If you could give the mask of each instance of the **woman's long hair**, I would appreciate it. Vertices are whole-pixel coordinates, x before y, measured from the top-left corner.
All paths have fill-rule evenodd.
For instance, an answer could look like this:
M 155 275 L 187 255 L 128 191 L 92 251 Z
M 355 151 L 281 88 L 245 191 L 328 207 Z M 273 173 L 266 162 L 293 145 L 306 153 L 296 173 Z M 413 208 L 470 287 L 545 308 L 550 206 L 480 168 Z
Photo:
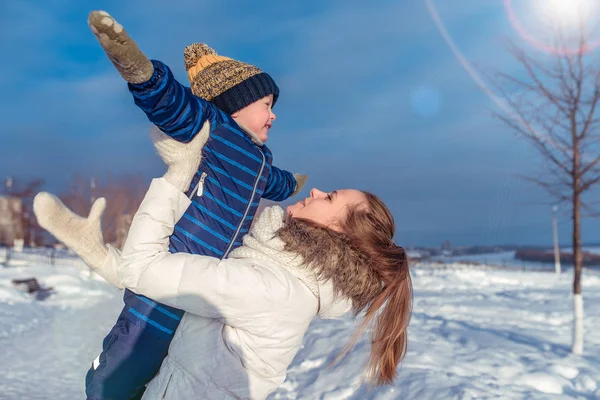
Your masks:
M 353 337 L 336 360 L 338 360 L 350 351 L 366 327 L 373 323 L 371 346 L 367 376 L 378 385 L 391 384 L 397 375 L 397 367 L 406 354 L 408 341 L 407 330 L 412 310 L 412 285 L 407 256 L 405 250 L 393 242 L 395 227 L 393 216 L 381 200 L 371 193 L 363 192 L 367 200 L 367 207 L 362 204 L 351 207 L 345 220 L 339 223 L 342 229 L 343 234 L 318 225 L 310 221 L 288 218 L 284 227 L 279 233 L 286 246 L 287 251 L 298 253 L 303 257 L 306 264 L 314 268 L 319 278 L 331 280 L 336 292 L 351 299 L 355 315 L 366 309 L 365 319 Z

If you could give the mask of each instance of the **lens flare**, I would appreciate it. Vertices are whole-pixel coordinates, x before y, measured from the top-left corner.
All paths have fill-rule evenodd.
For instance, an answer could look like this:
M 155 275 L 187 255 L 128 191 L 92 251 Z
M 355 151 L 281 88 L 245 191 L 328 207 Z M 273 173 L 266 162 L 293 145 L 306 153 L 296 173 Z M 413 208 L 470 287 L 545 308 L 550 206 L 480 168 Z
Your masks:
M 510 22 L 515 31 L 526 41 L 538 49 L 551 54 L 560 55 L 573 55 L 589 53 L 600 45 L 600 35 L 598 31 L 600 20 L 600 9 L 598 0 L 521 0 L 517 2 L 510 0 L 504 0 L 504 6 Z
M 435 25 L 446 43 L 460 64 L 466 72 L 483 92 L 503 111 L 522 126 L 535 137 L 555 148 L 565 151 L 565 147 L 560 143 L 543 133 L 519 116 L 504 99 L 496 94 L 485 81 L 481 75 L 472 65 L 459 48 L 451 36 L 438 12 L 433 0 L 425 0 L 426 5 L 430 15 Z M 506 4 L 510 4 L 511 0 L 505 0 Z M 584 0 L 565 0 L 575 2 Z M 552 1 L 550 0 L 539 0 L 542 1 Z
M 480 74 L 463 54 L 448 31 L 444 22 L 438 12 L 433 0 L 424 0 L 430 15 L 441 36 L 465 71 L 498 108 L 538 139 L 542 140 L 550 146 L 565 151 L 564 146 L 538 130 L 535 126 L 533 126 L 526 121 L 500 96 L 495 93 L 489 86 Z M 516 151 L 512 152 L 510 156 L 512 160 L 510 164 L 509 171 L 504 180 L 501 192 L 503 197 L 497 204 L 498 210 L 503 210 L 506 203 L 513 200 L 518 196 L 515 185 L 513 183 L 514 179 L 513 175 L 519 172 L 522 158 L 521 155 L 525 146 L 518 146 Z M 507 215 L 504 212 L 504 216 L 496 215 L 492 216 L 495 221 L 498 229 L 502 226 L 506 226 Z

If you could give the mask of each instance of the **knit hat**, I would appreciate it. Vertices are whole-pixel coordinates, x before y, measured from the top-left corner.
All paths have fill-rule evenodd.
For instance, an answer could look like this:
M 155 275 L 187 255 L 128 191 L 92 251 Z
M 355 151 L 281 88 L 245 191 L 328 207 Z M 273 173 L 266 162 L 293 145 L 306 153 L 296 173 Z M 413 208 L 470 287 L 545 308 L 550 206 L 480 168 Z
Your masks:
M 195 43 L 186 47 L 184 53 L 185 66 L 191 86 L 192 93 L 197 96 L 213 103 L 226 113 L 231 114 L 268 95 L 273 95 L 273 106 L 277 100 L 280 91 L 271 76 L 254 66 L 223 56 L 218 55 L 212 48 L 203 43 Z

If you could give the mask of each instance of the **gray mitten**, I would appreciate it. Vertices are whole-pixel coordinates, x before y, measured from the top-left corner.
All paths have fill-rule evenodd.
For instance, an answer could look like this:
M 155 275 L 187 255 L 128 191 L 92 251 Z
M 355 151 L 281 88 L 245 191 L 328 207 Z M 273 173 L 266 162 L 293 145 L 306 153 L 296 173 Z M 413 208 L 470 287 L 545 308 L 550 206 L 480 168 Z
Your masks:
M 210 124 L 207 120 L 200 130 L 189 143 L 183 143 L 178 141 L 165 134 L 157 127 L 153 126 L 150 132 L 151 139 L 159 155 L 168 168 L 167 172 L 163 176 L 168 182 L 183 192 L 187 191 L 195 174 L 197 173 L 202 157 L 202 149 L 208 139 L 210 132 Z
M 295 173 L 293 175 L 296 181 L 296 188 L 295 190 L 290 197 L 296 195 L 305 185 L 308 179 L 308 175 L 304 175 Z
M 90 28 L 100 43 L 108 57 L 125 80 L 130 83 L 137 84 L 145 82 L 149 80 L 153 74 L 154 68 L 151 62 L 145 54 L 141 52 L 137 45 L 118 22 L 105 11 L 93 11 L 89 14 L 88 21 Z
M 81 257 L 85 263 L 93 269 L 97 269 L 101 267 L 107 256 L 108 250 L 104 243 L 101 228 L 101 218 L 107 203 L 104 198 L 100 198 L 95 201 L 87 218 L 79 216 L 70 211 L 56 196 L 46 192 L 40 192 L 34 197 L 33 209 L 40 226 L 48 231 L 69 248 Z

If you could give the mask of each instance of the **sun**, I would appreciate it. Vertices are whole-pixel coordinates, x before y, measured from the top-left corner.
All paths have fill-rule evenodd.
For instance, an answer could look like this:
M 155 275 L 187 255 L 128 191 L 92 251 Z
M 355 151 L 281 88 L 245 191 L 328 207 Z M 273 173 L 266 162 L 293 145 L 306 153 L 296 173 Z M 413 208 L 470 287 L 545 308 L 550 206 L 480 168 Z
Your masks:
M 580 26 L 585 26 L 588 19 L 596 15 L 598 11 L 598 0 L 536 0 L 531 2 L 533 10 L 540 22 L 546 24 L 550 27 L 555 27 L 564 30 L 579 30 Z
M 521 37 L 539 49 L 556 54 L 567 54 L 586 53 L 596 48 L 600 43 L 600 35 L 598 31 L 600 24 L 600 0 L 504 0 L 506 10 L 510 20 L 511 24 Z

